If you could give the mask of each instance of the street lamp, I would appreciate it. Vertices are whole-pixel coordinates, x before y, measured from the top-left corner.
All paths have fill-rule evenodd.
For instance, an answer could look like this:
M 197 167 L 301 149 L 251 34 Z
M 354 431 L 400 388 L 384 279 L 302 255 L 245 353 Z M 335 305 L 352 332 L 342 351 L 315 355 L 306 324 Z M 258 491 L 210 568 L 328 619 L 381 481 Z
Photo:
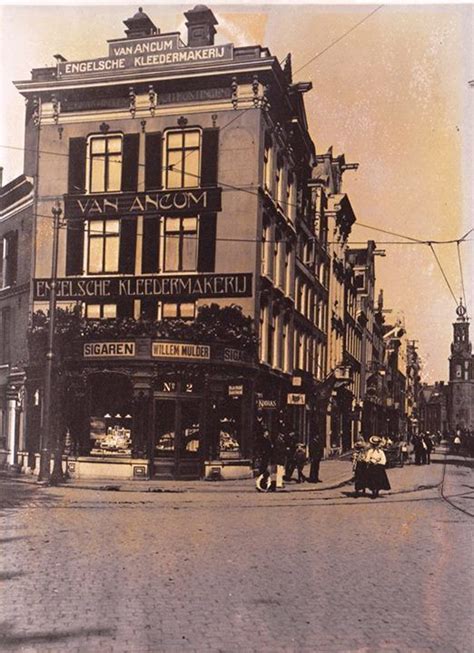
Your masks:
M 60 215 L 63 213 L 58 200 L 52 208 L 53 220 L 53 244 L 51 277 L 49 303 L 49 322 L 45 373 L 43 425 L 41 435 L 40 460 L 40 468 L 38 480 L 48 482 L 51 480 L 57 481 L 62 474 L 62 468 L 59 473 L 55 466 L 52 478 L 50 473 L 51 455 L 51 448 L 52 440 L 51 436 L 52 414 L 52 389 L 54 354 L 55 309 L 56 305 L 57 275 L 58 243 Z

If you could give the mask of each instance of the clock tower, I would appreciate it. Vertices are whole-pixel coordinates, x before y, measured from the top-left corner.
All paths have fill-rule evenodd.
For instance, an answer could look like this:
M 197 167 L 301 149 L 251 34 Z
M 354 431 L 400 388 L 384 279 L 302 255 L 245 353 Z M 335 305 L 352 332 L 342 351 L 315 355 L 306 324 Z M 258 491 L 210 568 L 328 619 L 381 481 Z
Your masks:
M 451 355 L 449 359 L 450 415 L 449 423 L 452 431 L 461 430 L 474 430 L 474 368 L 472 350 L 472 345 L 469 338 L 469 320 L 466 313 L 466 309 L 461 302 L 456 310 L 457 319 L 453 326 L 453 340 L 451 346 Z

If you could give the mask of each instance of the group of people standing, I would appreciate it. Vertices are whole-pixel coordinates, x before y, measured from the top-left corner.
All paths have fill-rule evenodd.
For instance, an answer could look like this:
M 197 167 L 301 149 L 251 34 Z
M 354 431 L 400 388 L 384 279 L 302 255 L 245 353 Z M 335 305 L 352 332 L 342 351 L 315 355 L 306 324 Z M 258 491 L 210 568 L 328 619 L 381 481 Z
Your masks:
M 371 495 L 373 499 L 378 498 L 380 490 L 391 490 L 387 474 L 385 469 L 387 462 L 385 453 L 382 447 L 383 441 L 381 437 L 375 435 L 370 437 L 368 443 L 364 440 L 358 440 L 355 444 L 353 459 L 353 465 L 355 492 L 356 497 L 366 493 L 367 488 L 371 491 Z
M 321 482 L 319 475 L 319 468 L 324 451 L 324 445 L 322 439 L 317 435 L 310 439 L 309 448 L 310 472 L 307 478 L 304 473 L 304 468 L 307 463 L 306 448 L 304 444 L 299 442 L 298 434 L 288 427 L 283 417 L 279 417 L 276 428 L 272 433 L 265 420 L 262 411 L 258 411 L 256 423 L 256 437 L 255 456 L 258 462 L 257 490 L 274 491 L 283 487 L 285 482 L 292 482 L 295 469 L 297 473 L 296 483 L 304 482 L 317 483 Z
M 413 449 L 415 460 L 416 465 L 431 464 L 431 454 L 434 448 L 434 442 L 432 436 L 428 433 L 421 433 L 413 436 Z

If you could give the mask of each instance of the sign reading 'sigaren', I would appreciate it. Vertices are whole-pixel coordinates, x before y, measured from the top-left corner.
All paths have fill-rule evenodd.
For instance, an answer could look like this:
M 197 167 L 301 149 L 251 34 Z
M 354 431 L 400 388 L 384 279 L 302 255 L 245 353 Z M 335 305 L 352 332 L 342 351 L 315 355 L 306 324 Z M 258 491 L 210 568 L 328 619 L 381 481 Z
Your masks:
M 144 277 L 98 277 L 64 278 L 58 279 L 56 283 L 56 296 L 58 300 L 84 301 L 90 299 L 151 298 L 160 299 L 175 299 L 179 300 L 220 297 L 250 297 L 252 292 L 252 273 L 235 273 L 233 274 L 205 274 Z M 48 300 L 50 292 L 50 279 L 34 279 L 34 301 L 41 301 Z
M 221 188 L 216 187 L 207 189 L 203 188 L 133 193 L 129 192 L 119 193 L 68 195 L 64 195 L 65 213 L 68 219 L 82 218 L 84 219 L 105 216 L 140 215 L 159 214 L 163 215 L 190 214 L 221 211 Z
M 182 65 L 213 63 L 232 60 L 233 56 L 233 45 L 229 44 L 194 47 L 185 46 L 177 34 L 168 34 L 136 40 L 132 43 L 125 41 L 113 42 L 109 44 L 109 56 L 90 60 L 59 62 L 58 67 L 58 78 L 71 77 L 76 77 L 90 74 L 111 73 L 129 70 L 139 70 L 151 68 L 171 67 Z

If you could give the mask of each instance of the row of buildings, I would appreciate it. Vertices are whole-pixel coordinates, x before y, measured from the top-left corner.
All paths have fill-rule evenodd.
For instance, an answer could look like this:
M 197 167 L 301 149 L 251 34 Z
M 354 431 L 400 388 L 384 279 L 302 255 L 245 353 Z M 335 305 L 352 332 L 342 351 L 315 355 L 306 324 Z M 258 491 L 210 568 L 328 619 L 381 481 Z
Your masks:
M 213 474 L 228 478 L 251 475 L 256 412 L 261 410 L 272 429 L 282 416 L 306 443 L 315 432 L 324 436 L 326 455 L 350 449 L 359 434 L 406 435 L 415 429 L 420 370 L 415 343 L 408 341 L 402 323 L 386 324 L 382 293 L 375 297 L 375 261 L 380 252 L 373 241 L 355 249 L 347 244 L 356 216 L 342 185 L 343 175 L 358 166 L 331 152 L 318 153 L 308 129 L 304 98 L 312 83 L 294 81 L 290 54 L 282 63 L 264 47 L 215 43 L 217 20 L 211 10 L 201 5 L 186 12 L 186 43 L 178 32 L 164 34 L 141 9 L 125 22 L 126 36 L 108 41 L 108 54 L 104 58 L 70 62 L 58 54 L 54 66 L 34 69 L 29 80 L 14 82 L 26 101 L 24 174 L 0 189 L 1 276 L 0 281 L 0 447 L 7 465 L 38 470 L 40 450 L 49 458 L 55 447 L 66 453 L 70 476 L 124 478 L 197 478 Z M 52 291 L 56 330 L 50 329 L 49 312 Z M 55 334 L 52 350 L 47 332 Z

